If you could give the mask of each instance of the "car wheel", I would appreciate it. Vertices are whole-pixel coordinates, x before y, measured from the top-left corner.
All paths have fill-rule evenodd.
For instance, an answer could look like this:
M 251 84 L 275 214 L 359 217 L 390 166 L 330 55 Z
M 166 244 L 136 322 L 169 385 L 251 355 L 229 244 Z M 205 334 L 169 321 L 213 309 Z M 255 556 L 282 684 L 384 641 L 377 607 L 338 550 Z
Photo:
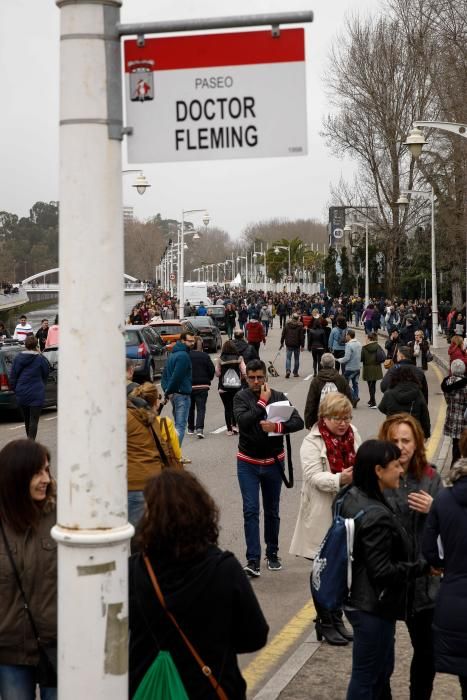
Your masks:
M 148 380 L 149 382 L 153 383 L 155 379 L 155 372 L 153 364 L 152 363 L 149 365 Z

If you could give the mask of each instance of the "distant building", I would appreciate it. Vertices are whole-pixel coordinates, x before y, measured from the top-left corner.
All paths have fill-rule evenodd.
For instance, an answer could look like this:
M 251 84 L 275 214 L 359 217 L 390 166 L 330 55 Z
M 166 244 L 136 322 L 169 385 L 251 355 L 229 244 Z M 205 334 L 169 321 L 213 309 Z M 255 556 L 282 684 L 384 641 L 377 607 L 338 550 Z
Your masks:
M 134 208 L 131 206 L 124 206 L 123 209 L 123 217 L 124 223 L 131 222 L 134 220 Z

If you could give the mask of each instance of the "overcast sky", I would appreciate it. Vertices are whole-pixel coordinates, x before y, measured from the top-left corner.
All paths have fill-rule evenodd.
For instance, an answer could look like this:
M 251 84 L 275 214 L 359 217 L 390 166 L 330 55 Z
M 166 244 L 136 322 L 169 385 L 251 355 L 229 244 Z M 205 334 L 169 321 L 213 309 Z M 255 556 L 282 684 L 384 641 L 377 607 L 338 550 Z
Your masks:
M 315 21 L 306 27 L 308 134 L 308 155 L 299 157 L 223 160 L 204 162 L 145 164 L 142 168 L 153 187 L 141 198 L 131 187 L 131 176 L 124 178 L 124 204 L 134 206 L 136 216 L 146 218 L 159 212 L 166 218 L 180 218 L 182 209 L 205 208 L 209 211 L 212 224 L 223 228 L 236 238 L 249 223 L 272 218 L 316 218 L 326 222 L 331 183 L 336 183 L 341 176 L 352 178 L 352 162 L 333 158 L 319 134 L 323 117 L 329 110 L 324 92 L 323 73 L 331 45 L 349 12 L 367 13 L 378 8 L 376 0 L 180 0 L 124 0 L 120 17 L 125 22 L 177 19 L 312 9 Z M 58 105 L 59 11 L 53 0 L 0 0 L 0 159 L 1 164 L 0 209 L 26 216 L 32 203 L 58 199 Z M 134 167 L 126 164 L 126 145 L 123 141 L 123 167 Z

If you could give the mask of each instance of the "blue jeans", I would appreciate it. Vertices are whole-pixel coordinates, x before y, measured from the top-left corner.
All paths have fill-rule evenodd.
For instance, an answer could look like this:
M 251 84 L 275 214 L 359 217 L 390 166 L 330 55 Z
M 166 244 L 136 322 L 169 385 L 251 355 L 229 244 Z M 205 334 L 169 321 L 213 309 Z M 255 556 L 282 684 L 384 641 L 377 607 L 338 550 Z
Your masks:
M 394 667 L 395 622 L 377 616 L 360 610 L 346 610 L 345 612 L 353 628 L 354 637 L 352 659 L 352 673 L 347 692 L 346 700 L 373 700 L 390 698 L 390 680 Z
M 136 529 L 136 527 L 144 512 L 144 496 L 143 491 L 128 491 L 128 520 Z
M 186 428 L 191 402 L 191 396 L 189 395 L 174 393 L 171 399 L 175 428 L 178 435 L 180 445 L 181 447 Z
M 204 430 L 204 425 L 206 409 L 206 404 L 208 396 L 208 389 L 202 390 L 194 390 L 191 396 L 189 413 L 188 418 L 188 427 L 190 431 L 199 430 Z M 196 421 L 195 418 L 195 411 L 196 413 Z
M 254 465 L 237 458 L 237 472 L 243 503 L 244 528 L 246 543 L 246 560 L 260 560 L 261 554 L 259 519 L 260 510 L 259 493 L 261 488 L 264 516 L 264 537 L 266 545 L 266 557 L 277 553 L 280 522 L 279 509 L 282 480 L 278 465 L 274 464 L 265 466 Z
M 268 335 L 269 325 L 269 321 L 267 320 L 263 320 L 262 323 L 264 329 L 265 335 L 266 336 Z
M 2 700 L 35 700 L 36 694 L 35 667 L 22 665 L 0 665 L 0 696 Z M 57 700 L 57 688 L 40 688 L 40 700 Z
M 292 353 L 294 358 L 294 368 L 293 373 L 298 374 L 300 358 L 300 348 L 294 348 L 286 347 L 286 371 L 289 372 L 291 371 L 291 367 Z
M 354 401 L 359 398 L 359 382 L 360 370 L 344 370 L 344 376 L 351 387 L 352 397 Z

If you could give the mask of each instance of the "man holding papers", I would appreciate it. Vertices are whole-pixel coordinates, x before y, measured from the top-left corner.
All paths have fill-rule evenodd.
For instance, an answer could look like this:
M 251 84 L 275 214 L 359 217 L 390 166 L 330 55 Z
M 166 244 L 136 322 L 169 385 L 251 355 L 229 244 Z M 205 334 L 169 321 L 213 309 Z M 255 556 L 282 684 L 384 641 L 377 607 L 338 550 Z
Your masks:
M 264 536 L 266 547 L 267 568 L 272 571 L 278 571 L 283 567 L 278 556 L 278 543 L 280 520 L 279 514 L 280 496 L 285 457 L 283 439 L 283 435 L 303 429 L 304 423 L 296 409 L 292 407 L 284 394 L 270 388 L 266 382 L 267 375 L 265 363 L 260 360 L 251 360 L 246 367 L 247 388 L 237 393 L 234 399 L 234 413 L 239 431 L 239 441 L 237 457 L 237 473 L 242 496 L 247 563 L 244 569 L 250 577 L 259 577 L 260 571 L 261 549 L 259 523 L 259 492 L 261 488 L 264 514 Z

